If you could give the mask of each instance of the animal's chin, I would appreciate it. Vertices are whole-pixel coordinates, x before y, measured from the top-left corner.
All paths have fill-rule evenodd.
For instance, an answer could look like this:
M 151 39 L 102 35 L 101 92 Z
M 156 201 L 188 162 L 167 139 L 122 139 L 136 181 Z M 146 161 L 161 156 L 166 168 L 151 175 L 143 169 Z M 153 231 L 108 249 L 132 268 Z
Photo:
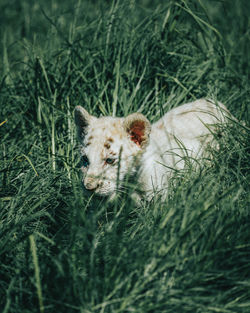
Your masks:
M 110 190 L 106 191 L 108 190 L 102 191 L 97 190 L 95 191 L 94 192 L 94 196 L 99 198 L 101 199 L 105 199 L 109 202 L 113 202 L 114 201 L 119 197 L 119 193 L 115 190 Z
M 112 189 L 113 188 L 108 189 L 106 188 L 104 189 L 98 188 L 92 191 L 85 188 L 84 184 L 82 184 L 83 190 L 87 197 L 88 196 L 93 196 L 102 199 L 107 199 L 107 201 L 112 201 L 116 198 L 117 194 L 116 190 Z
M 83 182 L 82 184 L 83 190 L 86 195 L 93 195 L 95 196 L 104 198 L 114 196 L 116 192 L 112 188 L 108 189 L 105 188 L 105 189 L 98 188 L 94 190 L 88 190 L 85 186 Z
M 111 190 L 109 191 L 105 191 L 97 190 L 95 191 L 94 192 L 95 196 L 103 198 L 107 198 L 110 202 L 111 201 L 115 198 L 116 194 L 116 192 Z

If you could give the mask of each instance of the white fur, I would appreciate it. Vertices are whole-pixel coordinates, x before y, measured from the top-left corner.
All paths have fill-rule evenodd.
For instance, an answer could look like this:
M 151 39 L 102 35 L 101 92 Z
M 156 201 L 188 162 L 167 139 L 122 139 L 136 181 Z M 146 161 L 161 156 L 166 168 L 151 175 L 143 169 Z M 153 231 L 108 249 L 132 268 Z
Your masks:
M 188 156 L 196 159 L 204 155 L 207 145 L 212 143 L 213 139 L 211 131 L 217 124 L 226 122 L 226 117 L 231 115 L 222 103 L 215 104 L 207 100 L 201 99 L 194 102 L 188 103 L 171 110 L 155 123 L 151 125 L 151 133 L 150 130 L 150 123 L 142 114 L 136 113 L 124 118 L 118 118 L 106 117 L 96 118 L 88 114 L 83 108 L 78 106 L 75 111 L 75 119 L 81 147 L 80 150 L 81 155 L 87 156 L 90 165 L 81 167 L 83 175 L 83 181 L 85 188 L 90 190 L 98 195 L 107 196 L 111 199 L 115 198 L 116 193 L 122 190 L 123 182 L 125 178 L 132 177 L 136 177 L 140 191 L 149 199 L 156 191 L 166 194 L 169 179 L 173 172 L 173 169 L 183 169 L 185 165 L 184 156 Z M 138 144 L 131 140 L 130 128 L 133 127 L 135 121 L 137 121 L 145 126 L 143 141 Z M 104 161 L 110 158 L 115 158 L 114 164 L 108 164 Z

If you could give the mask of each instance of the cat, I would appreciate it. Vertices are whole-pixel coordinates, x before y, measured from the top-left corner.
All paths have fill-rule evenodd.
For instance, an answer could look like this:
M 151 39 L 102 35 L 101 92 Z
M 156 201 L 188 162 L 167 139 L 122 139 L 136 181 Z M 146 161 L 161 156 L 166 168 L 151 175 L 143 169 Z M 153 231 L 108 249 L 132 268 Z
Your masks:
M 132 196 L 137 202 L 144 198 L 150 200 L 156 192 L 163 195 L 167 195 L 168 182 L 174 170 L 184 169 L 186 155 L 192 159 L 197 159 L 205 155 L 208 145 L 212 145 L 214 141 L 212 131 L 218 124 L 227 122 L 231 115 L 225 106 L 221 103 L 215 103 L 209 100 L 200 99 L 193 102 L 184 104 L 169 111 L 160 119 L 151 125 L 148 119 L 142 113 L 133 113 L 124 118 L 112 117 L 108 116 L 97 118 L 91 115 L 82 106 L 76 106 L 74 113 L 78 139 L 80 143 L 81 167 L 84 187 L 96 195 L 106 197 L 110 200 L 115 199 L 118 194 L 124 191 L 124 182 L 131 180 L 136 181 L 137 187 Z

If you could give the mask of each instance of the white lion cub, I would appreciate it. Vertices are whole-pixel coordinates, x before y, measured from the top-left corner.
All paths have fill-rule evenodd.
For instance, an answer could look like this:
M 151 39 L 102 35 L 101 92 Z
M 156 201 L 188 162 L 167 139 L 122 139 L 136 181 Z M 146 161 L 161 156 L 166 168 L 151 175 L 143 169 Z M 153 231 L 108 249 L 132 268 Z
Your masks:
M 80 152 L 82 161 L 81 170 L 83 174 L 83 183 L 86 189 L 100 196 L 108 196 L 110 200 L 114 199 L 116 194 L 124 191 L 124 182 L 133 178 L 137 181 L 138 190 L 134 195 L 138 201 L 143 194 L 149 200 L 155 192 L 166 194 L 169 178 L 175 169 L 183 169 L 185 165 L 184 157 L 198 158 L 204 155 L 207 145 L 213 141 L 211 131 L 216 124 L 224 123 L 230 114 L 222 103 L 216 104 L 207 100 L 201 99 L 172 109 L 159 120 L 151 125 L 147 118 L 140 113 L 133 113 L 124 118 L 104 117 L 97 118 L 91 115 L 81 106 L 75 107 L 75 120 L 80 147 Z

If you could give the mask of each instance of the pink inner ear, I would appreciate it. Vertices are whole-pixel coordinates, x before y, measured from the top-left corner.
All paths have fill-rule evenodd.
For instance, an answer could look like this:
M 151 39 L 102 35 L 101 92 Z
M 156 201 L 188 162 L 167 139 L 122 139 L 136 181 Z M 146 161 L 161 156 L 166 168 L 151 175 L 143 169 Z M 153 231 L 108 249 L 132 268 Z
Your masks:
M 141 146 L 141 144 L 144 138 L 143 138 L 145 130 L 145 127 L 144 122 L 138 121 L 136 121 L 131 125 L 130 132 L 129 131 L 131 140 L 137 144 L 139 146 Z

